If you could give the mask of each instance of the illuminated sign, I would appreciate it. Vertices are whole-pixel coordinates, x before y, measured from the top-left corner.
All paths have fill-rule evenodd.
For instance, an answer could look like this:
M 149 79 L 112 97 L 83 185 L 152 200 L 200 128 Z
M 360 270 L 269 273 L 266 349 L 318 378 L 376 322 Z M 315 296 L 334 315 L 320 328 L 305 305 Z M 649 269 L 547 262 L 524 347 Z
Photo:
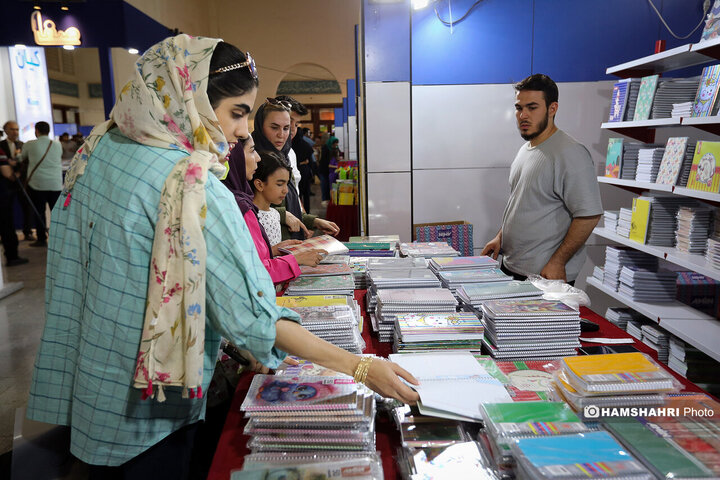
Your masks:
M 51 102 L 43 47 L 8 47 L 10 62 L 11 74 L 16 114 L 15 118 L 20 127 L 20 140 L 25 142 L 35 138 L 34 131 L 35 122 L 44 121 L 51 125 L 51 138 L 53 122 Z
M 42 14 L 38 11 L 34 11 L 31 16 L 31 25 L 35 41 L 39 45 L 64 46 L 76 46 L 81 45 L 81 34 L 78 28 L 74 27 L 70 27 L 65 30 L 57 30 L 54 22 L 51 19 L 43 20 Z

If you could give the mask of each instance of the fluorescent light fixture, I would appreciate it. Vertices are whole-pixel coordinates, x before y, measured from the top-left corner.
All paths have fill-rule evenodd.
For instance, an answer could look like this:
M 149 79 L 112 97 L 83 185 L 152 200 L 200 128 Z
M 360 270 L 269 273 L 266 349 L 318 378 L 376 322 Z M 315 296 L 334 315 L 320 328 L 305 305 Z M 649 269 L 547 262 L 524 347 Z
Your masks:
M 75 46 L 71 45 L 63 45 L 63 49 L 68 50 L 74 50 L 75 48 Z
M 41 7 L 38 5 L 34 5 L 33 9 L 34 8 L 36 10 L 41 10 Z
M 139 54 L 139 53 L 138 49 L 134 48 L 129 48 L 128 51 L 128 53 L 135 55 Z
M 26 48 L 26 45 L 22 44 L 15 44 L 14 47 L 17 48 Z
M 66 6 L 62 6 L 59 8 L 63 11 L 67 11 L 70 9 Z
M 424 8 L 429 4 L 429 0 L 412 0 L 412 6 L 414 10 L 418 10 Z

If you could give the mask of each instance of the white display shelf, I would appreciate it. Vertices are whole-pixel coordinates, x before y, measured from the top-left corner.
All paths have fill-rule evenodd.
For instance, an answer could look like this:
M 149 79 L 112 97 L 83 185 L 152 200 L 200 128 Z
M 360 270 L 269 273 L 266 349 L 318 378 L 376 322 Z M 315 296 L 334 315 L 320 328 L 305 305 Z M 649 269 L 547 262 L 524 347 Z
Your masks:
M 587 284 L 592 286 L 639 312 L 657 323 L 669 332 L 686 342 L 694 346 L 715 360 L 720 362 L 720 321 L 709 316 L 678 301 L 665 303 L 655 303 L 637 302 L 612 290 L 592 276 L 587 278 Z
M 700 191 L 676 186 L 644 182 L 600 176 L 598 176 L 598 182 L 603 183 L 610 184 L 622 187 L 626 187 L 665 192 L 688 197 L 697 198 L 703 200 L 720 203 L 720 194 Z
M 676 187 L 673 189 L 673 193 L 684 196 L 696 198 L 708 201 L 716 202 L 720 202 L 720 194 L 690 189 L 683 187 Z
M 695 44 L 688 44 L 607 68 L 605 74 L 611 74 L 623 78 L 645 76 L 688 67 L 714 61 L 718 58 L 720 46 L 720 40 L 716 39 Z
M 593 233 L 601 237 L 666 260 L 672 263 L 720 281 L 720 270 L 714 268 L 707 261 L 703 255 L 693 254 L 678 251 L 676 248 L 666 247 L 658 247 L 639 243 L 622 236 L 605 228 L 594 228 Z
M 716 135 L 720 135 L 720 116 L 716 116 L 700 117 L 683 117 L 681 124 L 683 126 L 691 126 Z
M 655 119 L 636 121 L 608 122 L 601 123 L 601 129 L 611 129 L 616 130 L 620 129 L 643 128 L 653 128 L 664 127 L 681 126 L 682 118 L 663 118 L 659 119 Z

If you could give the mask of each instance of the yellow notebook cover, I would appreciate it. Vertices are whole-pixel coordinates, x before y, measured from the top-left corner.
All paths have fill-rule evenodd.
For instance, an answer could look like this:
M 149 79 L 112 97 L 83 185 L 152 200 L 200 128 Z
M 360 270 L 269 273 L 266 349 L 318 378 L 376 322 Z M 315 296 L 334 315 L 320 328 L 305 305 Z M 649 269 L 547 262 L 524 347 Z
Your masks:
M 347 296 L 343 295 L 309 295 L 305 296 L 284 296 L 275 298 L 278 306 L 291 308 L 296 307 L 314 307 L 321 306 L 342 305 L 347 304 Z
M 720 142 L 698 141 L 694 155 L 689 178 L 687 184 L 687 188 L 702 191 L 716 193 L 720 192 Z
M 651 205 L 650 201 L 640 198 L 634 198 L 633 203 L 629 239 L 642 244 L 645 244 L 647 236 Z
M 605 354 L 570 357 L 563 358 L 564 365 L 576 375 L 581 378 L 595 375 L 622 374 L 634 374 L 654 372 L 660 369 L 654 364 L 643 354 L 639 352 L 633 352 L 631 353 Z

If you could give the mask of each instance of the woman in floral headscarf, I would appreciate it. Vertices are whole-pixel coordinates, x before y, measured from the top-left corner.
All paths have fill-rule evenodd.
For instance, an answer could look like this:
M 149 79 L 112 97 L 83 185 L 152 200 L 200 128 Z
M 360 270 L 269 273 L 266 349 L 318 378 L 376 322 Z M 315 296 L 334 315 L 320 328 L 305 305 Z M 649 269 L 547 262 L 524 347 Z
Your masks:
M 149 49 L 137 62 L 134 76 L 122 89 L 109 120 L 95 128 L 72 161 L 60 201 L 53 210 L 48 252 L 45 329 L 35 364 L 27 412 L 30 419 L 71 427 L 71 453 L 93 466 L 90 477 L 185 478 L 195 425 L 205 416 L 204 392 L 209 384 L 221 335 L 248 351 L 263 365 L 276 367 L 288 351 L 347 374 L 364 365 L 359 358 L 314 337 L 299 325 L 296 313 L 275 305 L 273 284 L 259 258 L 232 193 L 218 181 L 225 172 L 224 159 L 234 142 L 249 135 L 247 123 L 257 92 L 257 76 L 252 58 L 220 40 L 181 35 L 164 40 Z M 396 377 L 413 378 L 391 362 L 373 361 L 367 374 L 367 384 L 385 395 L 411 401 L 418 397 Z M 104 471 L 117 466 L 122 472 Z

